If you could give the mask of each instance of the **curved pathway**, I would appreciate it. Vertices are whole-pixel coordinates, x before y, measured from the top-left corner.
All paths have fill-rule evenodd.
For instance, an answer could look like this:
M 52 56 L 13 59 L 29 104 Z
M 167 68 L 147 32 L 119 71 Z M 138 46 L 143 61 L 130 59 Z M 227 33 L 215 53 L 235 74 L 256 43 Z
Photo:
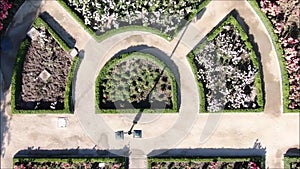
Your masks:
M 96 143 L 100 149 L 122 149 L 118 153 L 125 153 L 129 148 L 132 157 L 142 157 L 141 161 L 134 158 L 130 160 L 137 162 L 129 164 L 131 168 L 146 168 L 145 155 L 154 149 L 167 148 L 200 148 L 219 148 L 223 147 L 230 148 L 251 148 L 257 137 L 267 149 L 266 160 L 266 166 L 273 168 L 283 168 L 282 160 L 284 152 L 290 147 L 299 147 L 299 114 L 282 114 L 282 100 L 280 74 L 277 57 L 267 32 L 262 23 L 246 1 L 211 1 L 200 20 L 190 24 L 178 46 L 177 44 L 180 38 L 180 33 L 173 41 L 169 42 L 155 35 L 148 33 L 135 31 L 119 34 L 99 43 L 92 39 L 69 14 L 54 1 L 46 1 L 43 10 L 47 10 L 76 40 L 76 46 L 79 50 L 84 49 L 85 54 L 77 74 L 75 92 L 75 115 L 63 115 L 69 118 L 70 127 L 64 130 L 53 128 L 56 118 L 61 115 L 14 115 L 10 121 L 9 132 L 10 136 L 7 140 L 5 153 L 1 160 L 1 168 L 10 167 L 11 159 L 15 152 L 33 145 L 47 149 L 73 147 L 79 146 L 84 147 L 91 147 Z M 266 97 L 265 109 L 264 113 L 236 113 L 198 114 L 199 102 L 198 91 L 194 76 L 185 55 L 218 23 L 233 9 L 237 10 L 249 27 L 249 33 L 254 36 L 254 40 L 258 45 L 263 67 Z M 126 136 L 123 142 L 115 140 L 114 135 L 115 130 L 127 130 L 131 127 L 130 115 L 115 115 L 95 114 L 95 80 L 101 68 L 114 54 L 132 45 L 142 45 L 144 44 L 155 47 L 170 55 L 177 45 L 177 48 L 171 58 L 176 64 L 180 73 L 181 103 L 179 114 L 157 115 L 157 120 L 153 123 L 137 124 L 134 129 L 143 129 L 143 139 L 134 139 Z M 31 14 L 25 15 L 26 11 L 18 12 L 17 18 L 33 17 L 32 13 L 38 9 L 31 9 Z M 23 30 L 24 28 L 12 26 L 11 31 Z M 152 115 L 143 114 L 142 119 Z M 21 39 L 15 41 L 16 47 Z M 24 38 L 25 32 L 20 32 Z M 5 65 L 8 60 L 0 64 Z M 12 60 L 16 53 L 11 55 Z M 9 72 L 4 78 L 9 76 Z M 86 137 L 86 133 L 91 139 Z M 64 140 L 68 140 L 67 145 Z M 281 138 L 290 138 L 287 140 Z M 84 128 L 82 129 L 78 123 Z

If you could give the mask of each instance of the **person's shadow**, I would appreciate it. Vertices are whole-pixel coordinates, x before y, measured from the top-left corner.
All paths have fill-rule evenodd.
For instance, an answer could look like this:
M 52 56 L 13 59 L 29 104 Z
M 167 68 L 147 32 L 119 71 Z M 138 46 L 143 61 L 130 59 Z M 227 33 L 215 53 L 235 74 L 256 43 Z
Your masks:
M 132 133 L 132 131 L 134 127 L 138 122 L 141 118 L 143 111 L 144 113 L 145 108 L 144 108 L 140 109 L 140 110 L 135 117 L 133 121 L 133 123 L 131 127 L 127 133 L 129 135 L 133 134 Z M 165 66 L 160 73 L 156 79 L 154 84 L 153 86 L 147 95 L 146 100 L 150 100 L 150 96 L 152 92 L 156 89 L 157 85 L 163 74 L 166 68 L 166 66 Z M 174 54 L 177 48 L 185 33 L 189 26 L 190 25 L 186 26 L 178 41 L 173 50 L 170 56 L 171 59 Z

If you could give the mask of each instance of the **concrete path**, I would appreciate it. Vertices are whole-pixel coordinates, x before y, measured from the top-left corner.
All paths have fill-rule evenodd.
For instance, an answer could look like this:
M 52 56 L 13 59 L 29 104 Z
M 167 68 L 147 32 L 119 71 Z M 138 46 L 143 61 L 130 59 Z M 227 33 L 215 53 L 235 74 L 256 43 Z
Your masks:
M 40 147 L 42 149 L 74 148 L 78 146 L 82 148 L 92 148 L 96 143 L 99 149 L 120 149 L 119 153 L 125 153 L 129 147 L 132 161 L 130 168 L 146 168 L 145 157 L 152 149 L 171 148 L 252 148 L 256 138 L 266 147 L 266 166 L 270 168 L 283 168 L 283 154 L 290 148 L 299 147 L 299 114 L 282 114 L 282 101 L 280 74 L 277 58 L 265 28 L 246 1 L 212 1 L 207 7 L 201 19 L 189 26 L 171 58 L 176 64 L 180 74 L 181 102 L 179 113 L 175 114 L 142 114 L 141 120 L 145 123 L 138 123 L 134 129 L 140 129 L 144 132 L 142 140 L 126 135 L 123 141 L 115 140 L 114 132 L 118 130 L 127 131 L 132 124 L 133 115 L 123 114 L 113 115 L 95 114 L 95 80 L 100 70 L 113 55 L 121 50 L 133 45 L 141 45 L 145 44 L 160 49 L 170 56 L 180 38 L 180 34 L 171 42 L 149 33 L 135 31 L 119 34 L 99 43 L 92 39 L 86 32 L 82 31 L 80 25 L 62 8 L 54 1 L 47 1 L 42 9 L 48 11 L 76 40 L 77 49 L 85 49 L 85 54 L 78 71 L 75 90 L 75 115 L 9 115 L 10 111 L 5 111 L 5 123 L 9 125 L 9 132 L 5 131 L 5 148 L 1 157 L 1 168 L 11 168 L 13 155 L 19 150 L 32 146 Z M 211 30 L 211 29 L 232 10 L 236 8 L 249 27 L 249 33 L 254 35 L 254 41 L 258 44 L 263 67 L 266 97 L 265 113 L 232 113 L 198 114 L 199 104 L 198 90 L 195 79 L 185 55 Z M 67 117 L 70 122 L 66 129 L 57 128 L 56 119 L 61 116 Z M 2 65 L 13 61 L 17 50 L 11 48 L 11 61 L 5 60 L 1 66 L 2 71 Z M 26 11 L 20 11 L 17 18 L 30 17 L 34 19 L 33 15 L 26 15 Z M 17 32 L 26 28 L 26 23 L 24 27 L 14 27 L 10 30 Z M 7 80 L 11 75 L 5 70 L 3 76 Z M 36 13 L 37 8 L 30 9 L 31 14 Z M 17 48 L 22 38 L 14 42 Z M 26 31 L 22 31 L 20 37 L 25 36 Z M 7 69 L 12 70 L 12 66 L 7 65 Z M 144 157 L 139 159 L 136 157 Z
M 44 0 L 45 3 L 43 5 L 41 9 L 41 12 L 47 11 L 52 17 L 56 19 L 63 28 L 68 31 L 69 34 L 76 40 L 75 47 L 80 50 L 84 48 L 87 41 L 88 40 L 91 38 L 89 34 L 85 31 L 83 27 L 81 27 L 79 23 L 75 21 L 75 19 L 55 0 Z

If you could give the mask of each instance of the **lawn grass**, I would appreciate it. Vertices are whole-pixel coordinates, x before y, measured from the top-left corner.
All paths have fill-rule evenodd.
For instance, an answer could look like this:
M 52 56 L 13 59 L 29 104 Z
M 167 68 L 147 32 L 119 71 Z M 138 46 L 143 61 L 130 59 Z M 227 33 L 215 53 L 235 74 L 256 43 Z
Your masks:
M 238 31 L 241 37 L 241 38 L 245 44 L 249 52 L 250 50 L 250 57 L 253 64 L 256 69 L 260 71 L 255 75 L 255 85 L 257 92 L 257 102 L 259 106 L 258 108 L 254 109 L 238 109 L 222 110 L 222 112 L 263 112 L 264 106 L 264 99 L 263 82 L 261 78 L 262 71 L 260 68 L 260 64 L 250 41 L 247 34 L 245 32 L 235 17 L 230 14 L 229 14 L 224 21 L 215 27 L 213 29 L 206 37 L 208 38 L 204 40 L 200 42 L 200 43 L 193 51 L 188 54 L 188 61 L 189 61 L 195 76 L 196 79 L 197 77 L 197 69 L 196 65 L 194 61 L 195 54 L 199 53 L 205 46 L 208 42 L 213 40 L 223 29 L 223 26 L 227 24 L 233 24 L 234 26 Z M 206 108 L 207 106 L 206 96 L 205 95 L 203 83 L 197 79 L 199 91 L 200 99 L 200 112 L 208 112 Z
M 75 71 L 79 61 L 78 57 L 74 57 L 67 79 L 65 91 L 64 96 L 64 109 L 58 110 L 27 110 L 17 109 L 16 104 L 16 100 L 20 93 L 21 93 L 22 88 L 22 73 L 24 62 L 26 57 L 27 51 L 30 45 L 30 41 L 27 37 L 21 44 L 20 48 L 17 55 L 14 67 L 12 76 L 11 101 L 12 109 L 12 113 L 17 114 L 27 114 L 44 113 L 42 114 L 55 113 L 59 114 L 62 113 L 72 113 L 73 109 L 72 98 L 72 90 L 74 71 Z M 56 41 L 64 50 L 69 51 L 70 49 L 64 42 L 42 19 L 38 17 L 34 23 L 33 26 L 37 28 L 41 26 L 45 26 L 45 27 L 51 35 Z
M 251 0 L 247 1 L 252 7 L 260 18 L 262 22 L 265 26 L 270 36 L 278 58 L 281 72 L 282 85 L 283 97 L 283 108 L 284 112 L 288 113 L 297 112 L 299 113 L 300 111 L 299 109 L 290 109 L 288 108 L 289 102 L 289 90 L 290 92 L 289 77 L 288 72 L 286 66 L 286 62 L 284 56 L 284 52 L 279 41 L 279 39 L 277 35 L 274 31 L 273 25 L 272 24 L 265 14 L 262 12 L 256 0 Z
M 177 96 L 178 92 L 178 88 L 176 80 L 172 72 L 171 71 L 162 61 L 155 57 L 149 54 L 138 52 L 135 52 L 131 53 L 123 54 L 114 58 L 107 62 L 100 72 L 96 80 L 96 86 L 95 90 L 96 96 L 96 112 L 99 113 L 137 113 L 141 111 L 140 109 L 101 109 L 100 106 L 102 91 L 100 91 L 100 86 L 102 79 L 104 79 L 107 75 L 108 71 L 117 64 L 124 61 L 129 60 L 133 58 L 138 58 L 148 60 L 154 63 L 166 73 L 170 80 L 171 85 L 172 89 L 172 109 L 142 109 L 143 113 L 171 113 L 178 112 L 179 107 L 178 106 L 178 100 Z

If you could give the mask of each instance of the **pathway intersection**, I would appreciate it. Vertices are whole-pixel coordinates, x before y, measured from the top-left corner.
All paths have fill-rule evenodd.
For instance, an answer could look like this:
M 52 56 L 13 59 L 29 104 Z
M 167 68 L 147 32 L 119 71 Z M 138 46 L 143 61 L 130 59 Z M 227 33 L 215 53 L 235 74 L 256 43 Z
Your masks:
M 4 133 L 4 140 L 5 148 L 1 154 L 1 168 L 11 168 L 13 155 L 20 150 L 32 146 L 40 147 L 44 149 L 75 148 L 79 146 L 83 148 L 93 148 L 96 144 L 99 149 L 121 149 L 117 153 L 125 153 L 128 147 L 130 151 L 130 167 L 139 169 L 147 167 L 146 155 L 156 149 L 181 148 L 252 148 L 257 137 L 266 149 L 266 166 L 270 168 L 283 168 L 283 154 L 290 148 L 299 146 L 299 114 L 283 114 L 282 107 L 281 76 L 277 57 L 270 38 L 264 26 L 247 1 L 210 1 L 200 19 L 190 24 L 180 40 L 182 32 L 170 42 L 156 35 L 150 33 L 137 31 L 124 32 L 98 43 L 55 1 L 43 1 L 41 9 L 31 7 L 33 3 L 39 3 L 39 1 L 26 1 L 17 14 L 14 20 L 21 22 L 26 16 L 34 18 L 36 12 L 47 11 L 76 41 L 75 46 L 80 50 L 85 50 L 77 75 L 75 83 L 75 114 L 64 115 L 69 121 L 68 127 L 64 129 L 56 128 L 56 119 L 63 115 L 52 115 L 48 114 L 38 115 L 11 115 L 8 103 L 6 111 L 0 113 L 7 117 L 8 132 Z M 236 9 L 240 16 L 249 27 L 249 34 L 254 35 L 254 40 L 258 45 L 263 67 L 266 97 L 265 110 L 260 113 L 219 113 L 213 114 L 205 113 L 198 113 L 199 107 L 199 95 L 194 75 L 186 58 L 187 54 L 233 9 Z M 132 124 L 133 115 L 123 114 L 110 115 L 106 114 L 95 114 L 95 80 L 99 72 L 106 62 L 115 54 L 131 46 L 145 45 L 157 48 L 171 56 L 173 50 L 175 50 L 171 58 L 178 68 L 181 100 L 179 114 L 142 114 L 141 123 L 136 124 L 135 129 L 141 129 L 143 133 L 143 139 L 134 139 L 128 136 L 122 141 L 115 139 L 114 131 L 123 130 L 128 130 Z M 13 39 L 22 28 L 26 29 L 33 19 L 23 26 L 17 24 L 7 31 L 8 37 Z M 1 60 L 1 69 L 5 81 L 11 74 L 12 67 L 7 66 L 4 70 L 2 66 L 10 60 Z M 10 58 L 14 58 L 16 54 L 16 47 L 5 53 Z M 17 46 L 23 38 L 19 38 L 12 42 Z M 9 94 L 9 90 L 4 90 L 4 99 Z M 22 31 L 22 37 L 26 36 L 26 31 Z M 156 120 L 146 121 L 153 118 Z

